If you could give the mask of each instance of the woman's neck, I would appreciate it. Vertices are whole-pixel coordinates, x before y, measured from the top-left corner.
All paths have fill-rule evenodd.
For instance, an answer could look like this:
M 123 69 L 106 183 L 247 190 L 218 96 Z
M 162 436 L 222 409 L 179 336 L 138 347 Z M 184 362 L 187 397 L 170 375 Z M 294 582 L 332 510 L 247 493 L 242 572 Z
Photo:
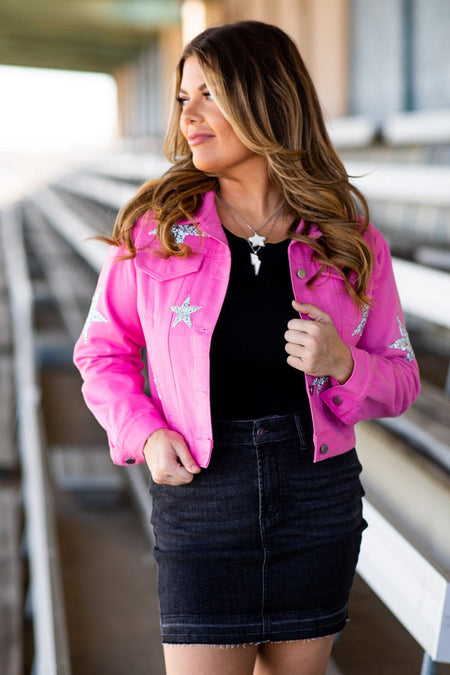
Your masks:
M 219 194 L 216 198 L 216 205 L 222 224 L 235 235 L 247 238 L 253 235 L 248 225 L 256 231 L 261 228 L 261 234 L 267 236 L 267 242 L 274 243 L 281 241 L 287 237 L 287 232 L 292 222 L 293 215 L 285 205 L 277 214 L 278 209 L 284 200 L 281 190 L 272 185 L 267 178 L 259 181 L 248 181 L 242 182 L 226 179 L 219 179 Z M 274 221 L 270 220 L 266 227 L 260 227 L 275 213 Z
M 283 198 L 281 190 L 270 183 L 267 177 L 256 180 L 237 181 L 228 179 L 219 179 L 220 193 L 226 201 L 244 217 L 250 223 L 254 222 L 257 228 L 258 223 L 263 223 L 275 210 L 281 202 Z

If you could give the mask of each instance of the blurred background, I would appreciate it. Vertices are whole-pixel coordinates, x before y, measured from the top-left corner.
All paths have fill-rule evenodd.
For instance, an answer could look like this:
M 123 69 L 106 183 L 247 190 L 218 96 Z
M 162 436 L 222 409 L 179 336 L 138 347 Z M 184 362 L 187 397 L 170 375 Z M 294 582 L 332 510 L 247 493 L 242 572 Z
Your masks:
M 450 67 L 450 1 L 444 0 L 147 0 L 0 0 L 0 673 L 163 674 L 159 632 L 146 473 L 141 467 L 119 468 L 111 464 L 104 435 L 83 406 L 79 378 L 71 363 L 72 346 L 82 329 L 106 248 L 88 237 L 111 229 L 118 210 L 144 181 L 165 171 L 162 146 L 171 101 L 173 73 L 184 43 L 208 26 L 249 18 L 278 24 L 295 40 L 315 82 L 332 137 L 355 184 L 368 195 L 372 219 L 388 240 L 409 330 L 424 380 L 419 401 L 401 418 L 358 425 L 358 445 L 367 497 L 368 529 L 351 601 L 352 620 L 335 645 L 328 675 L 448 675 L 450 671 Z

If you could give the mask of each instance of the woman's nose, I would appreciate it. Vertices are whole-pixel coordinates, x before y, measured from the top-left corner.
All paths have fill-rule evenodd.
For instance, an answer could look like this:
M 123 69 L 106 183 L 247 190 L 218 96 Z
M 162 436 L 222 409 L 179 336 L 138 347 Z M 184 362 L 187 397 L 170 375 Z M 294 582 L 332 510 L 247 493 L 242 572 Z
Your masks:
M 201 114 L 198 108 L 198 106 L 191 101 L 184 104 L 182 114 L 182 118 L 185 123 L 188 124 L 196 122 L 201 118 Z

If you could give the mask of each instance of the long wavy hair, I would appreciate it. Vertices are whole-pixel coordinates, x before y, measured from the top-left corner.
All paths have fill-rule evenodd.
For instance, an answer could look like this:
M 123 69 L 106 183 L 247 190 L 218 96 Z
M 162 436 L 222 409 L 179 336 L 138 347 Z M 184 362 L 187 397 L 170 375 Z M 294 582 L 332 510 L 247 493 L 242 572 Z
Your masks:
M 145 183 L 130 202 L 119 212 L 109 243 L 126 246 L 132 258 L 136 253 L 132 233 L 136 219 L 151 210 L 158 224 L 157 229 L 163 255 L 184 257 L 192 253 L 189 246 L 175 242 L 171 227 L 180 220 L 187 218 L 195 225 L 195 216 L 205 192 L 219 189 L 218 176 L 195 169 L 190 148 L 180 129 L 181 105 L 177 99 L 186 59 L 192 56 L 197 58 L 207 86 L 219 108 L 243 144 L 255 153 L 266 157 L 269 178 L 282 192 L 287 208 L 297 221 L 303 219 L 305 228 L 297 235 L 295 221 L 289 231 L 290 238 L 307 243 L 312 249 L 314 258 L 319 264 L 319 272 L 307 282 L 312 285 L 328 269 L 333 268 L 341 274 L 348 292 L 358 304 L 370 303 L 367 292 L 372 266 L 372 253 L 363 236 L 368 224 L 369 215 L 366 199 L 349 181 L 348 175 L 329 137 L 315 87 L 294 42 L 279 27 L 256 21 L 244 21 L 207 29 L 186 45 L 176 70 L 175 95 L 164 145 L 165 156 L 173 165 L 161 178 Z M 311 238 L 310 234 L 312 223 L 319 228 L 322 236 Z

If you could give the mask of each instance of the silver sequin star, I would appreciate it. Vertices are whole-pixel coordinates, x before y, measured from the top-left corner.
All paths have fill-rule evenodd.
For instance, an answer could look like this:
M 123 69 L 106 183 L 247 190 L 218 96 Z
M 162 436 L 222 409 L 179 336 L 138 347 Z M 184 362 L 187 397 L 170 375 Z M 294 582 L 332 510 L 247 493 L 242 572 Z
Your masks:
M 186 236 L 190 235 L 199 237 L 199 230 L 192 224 L 179 224 L 172 227 L 172 231 L 174 238 L 175 243 L 179 244 L 183 244 Z M 200 233 L 200 236 L 207 236 L 203 233 Z
M 100 286 L 96 291 L 92 299 L 88 315 L 85 322 L 83 329 L 84 342 L 87 343 L 88 339 L 88 335 L 89 329 L 92 323 L 96 322 L 100 322 L 107 323 L 108 319 L 98 310 L 97 306 L 99 298 L 102 289 Z
M 400 319 L 397 315 L 397 321 L 398 325 L 401 335 L 401 337 L 394 342 L 388 346 L 389 348 L 402 350 L 407 352 L 405 358 L 407 361 L 411 361 L 415 360 L 415 356 L 409 337 L 408 333 L 406 329 L 402 324 Z
M 362 335 L 364 329 L 368 318 L 369 312 L 369 308 L 367 305 L 363 305 L 362 310 L 362 318 L 359 324 L 356 328 L 352 334 L 353 336 L 358 335 Z
M 184 302 L 183 302 L 181 306 L 171 306 L 170 308 L 176 315 L 172 324 L 172 327 L 175 327 L 178 323 L 183 322 L 189 327 L 192 328 L 191 314 L 201 309 L 201 306 L 190 306 L 190 295 L 188 295 Z
M 316 394 L 319 395 L 324 386 L 330 382 L 330 377 L 328 376 L 319 376 L 321 377 L 317 377 L 312 381 L 312 385 L 316 387 Z

